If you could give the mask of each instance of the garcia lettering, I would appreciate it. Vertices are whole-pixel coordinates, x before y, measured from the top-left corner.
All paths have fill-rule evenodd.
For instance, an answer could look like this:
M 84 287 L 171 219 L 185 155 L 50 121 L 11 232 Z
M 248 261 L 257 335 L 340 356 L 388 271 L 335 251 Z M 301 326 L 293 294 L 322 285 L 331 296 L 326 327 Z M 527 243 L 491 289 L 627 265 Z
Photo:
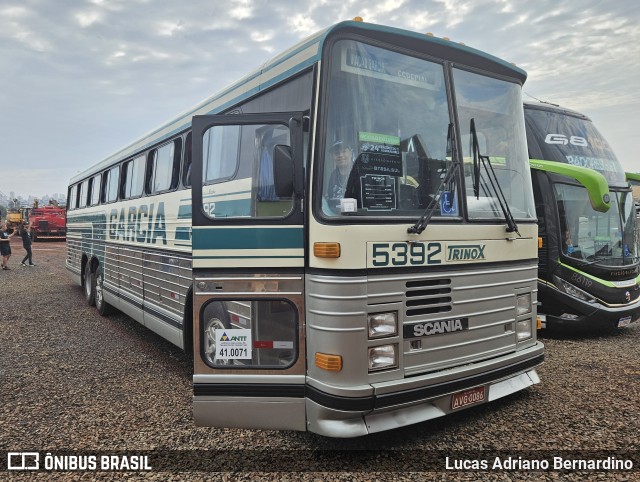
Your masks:
M 153 203 L 149 205 L 134 206 L 130 206 L 126 212 L 124 207 L 119 210 L 112 209 L 109 216 L 109 227 L 108 231 L 110 239 L 117 240 L 152 244 L 167 244 L 166 225 L 164 202 L 160 202 L 156 208 Z

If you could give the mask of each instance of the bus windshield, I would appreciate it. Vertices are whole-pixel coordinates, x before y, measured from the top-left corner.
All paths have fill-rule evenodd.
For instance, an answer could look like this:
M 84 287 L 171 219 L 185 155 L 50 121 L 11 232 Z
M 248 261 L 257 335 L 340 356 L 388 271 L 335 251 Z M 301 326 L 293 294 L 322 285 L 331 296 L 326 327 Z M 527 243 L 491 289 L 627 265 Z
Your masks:
M 533 136 L 542 152 L 534 154 L 541 159 L 570 164 L 595 170 L 601 173 L 607 180 L 609 184 L 622 187 L 627 185 L 624 171 L 613 151 L 605 139 L 588 118 L 579 117 L 563 112 L 530 108 L 527 112 L 529 130 L 528 135 Z
M 611 192 L 611 208 L 604 213 L 593 210 L 590 204 L 586 202 L 587 194 L 585 187 L 556 183 L 554 186 L 556 194 L 562 237 L 562 253 L 567 257 L 602 265 L 611 266 L 623 266 L 637 263 L 638 248 L 635 237 L 635 216 L 633 199 L 630 192 Z
M 458 116 L 460 125 L 464 163 L 466 194 L 469 216 L 476 219 L 491 218 L 502 218 L 506 215 L 500 205 L 499 190 L 503 193 L 510 211 L 515 219 L 531 219 L 535 217 L 535 209 L 530 189 L 531 181 L 526 145 L 524 121 L 519 109 L 521 104 L 521 91 L 518 85 L 454 68 L 453 72 Z M 489 162 L 478 165 L 480 155 Z
M 321 186 L 322 213 L 329 218 L 349 214 L 369 216 L 419 217 L 434 199 L 434 216 L 459 218 L 462 212 L 458 192 L 460 179 L 452 179 L 443 185 L 442 181 L 452 164 L 455 144 L 446 85 L 444 64 L 421 59 L 351 40 L 343 40 L 336 43 L 332 52 L 331 75 L 329 82 L 326 133 Z M 500 182 L 515 218 L 534 219 L 534 209 L 528 186 L 530 181 L 520 109 L 519 85 L 454 69 L 457 96 L 464 97 L 464 104 L 459 113 L 466 121 L 461 126 L 462 133 L 468 133 L 469 115 L 475 115 L 479 133 L 493 154 L 500 151 L 497 169 Z M 475 208 L 470 210 L 473 217 L 496 219 L 504 216 L 495 198 L 496 192 L 483 193 L 480 202 L 473 198 Z

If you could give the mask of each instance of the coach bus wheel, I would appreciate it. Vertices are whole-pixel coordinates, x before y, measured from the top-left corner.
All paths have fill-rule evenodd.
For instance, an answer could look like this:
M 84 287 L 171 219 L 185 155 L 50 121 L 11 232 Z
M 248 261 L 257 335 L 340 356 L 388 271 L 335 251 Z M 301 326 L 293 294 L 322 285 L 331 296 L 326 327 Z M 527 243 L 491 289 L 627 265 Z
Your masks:
M 95 281 L 95 305 L 99 313 L 103 316 L 107 316 L 111 311 L 111 306 L 104 299 L 103 276 L 99 269 L 97 269 L 94 277 Z
M 205 310 L 203 319 L 204 327 L 204 353 L 207 360 L 210 364 L 221 365 L 226 365 L 230 364 L 230 360 L 226 359 L 216 359 L 216 341 L 215 330 L 229 328 L 229 324 L 227 320 L 228 316 L 221 303 L 211 303 Z
M 84 281 L 84 292 L 85 298 L 89 306 L 93 306 L 95 303 L 95 273 L 92 273 L 91 268 L 91 264 L 88 260 L 85 268 Z

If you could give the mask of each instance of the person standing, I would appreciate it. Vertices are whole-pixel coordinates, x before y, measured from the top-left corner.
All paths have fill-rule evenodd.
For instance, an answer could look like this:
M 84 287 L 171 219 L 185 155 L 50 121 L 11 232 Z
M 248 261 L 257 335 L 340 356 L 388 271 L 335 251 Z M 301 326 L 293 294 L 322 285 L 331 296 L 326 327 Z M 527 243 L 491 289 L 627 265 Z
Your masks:
M 6 221 L 0 230 L 0 254 L 2 257 L 2 270 L 11 270 L 8 266 L 8 262 L 11 255 L 11 251 L 10 240 L 16 233 L 15 229 L 11 234 L 8 234 L 8 227 Z
M 32 250 L 31 248 L 32 242 L 30 234 L 30 225 L 26 226 L 22 225 L 20 227 L 20 235 L 22 239 L 23 246 L 27 254 L 26 255 L 21 262 L 22 266 L 27 266 L 24 262 L 28 260 L 30 268 L 34 266 L 32 259 Z

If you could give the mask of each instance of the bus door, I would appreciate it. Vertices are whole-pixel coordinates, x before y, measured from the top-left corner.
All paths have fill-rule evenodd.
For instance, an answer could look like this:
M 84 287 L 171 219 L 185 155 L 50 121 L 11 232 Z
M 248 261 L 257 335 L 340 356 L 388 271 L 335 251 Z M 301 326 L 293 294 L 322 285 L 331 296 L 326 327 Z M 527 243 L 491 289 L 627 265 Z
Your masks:
M 305 409 L 304 268 L 305 262 L 302 199 L 303 174 L 302 153 L 302 113 L 197 116 L 193 118 L 192 215 L 194 346 L 194 419 L 196 424 L 207 426 L 305 430 Z

